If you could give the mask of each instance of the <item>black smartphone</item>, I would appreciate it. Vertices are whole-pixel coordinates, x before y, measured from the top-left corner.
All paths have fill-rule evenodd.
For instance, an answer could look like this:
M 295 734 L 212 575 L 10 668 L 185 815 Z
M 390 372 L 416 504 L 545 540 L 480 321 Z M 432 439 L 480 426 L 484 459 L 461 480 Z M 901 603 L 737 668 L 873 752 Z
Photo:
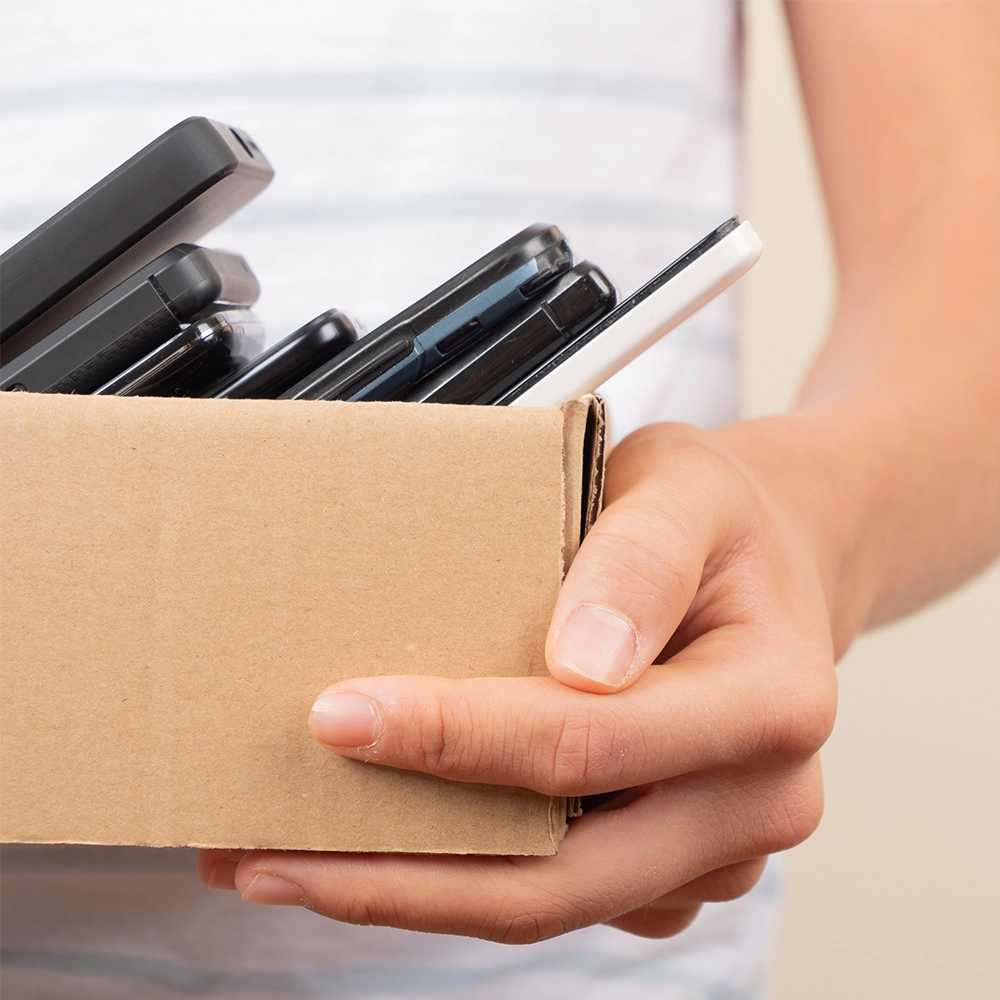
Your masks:
M 540 224 L 525 229 L 310 374 L 280 396 L 286 399 L 320 399 L 379 400 L 390 399 L 473 343 L 543 290 L 546 285 L 572 266 L 572 254 L 559 228 Z
M 227 306 L 243 307 L 254 304 L 260 292 L 257 281 L 243 257 L 235 254 L 182 244 L 167 251 L 31 347 L 0 368 L 0 389 L 42 392 L 91 393 L 167 339 L 179 333 L 183 324 Z
M 489 405 L 496 402 L 504 392 L 544 362 L 562 346 L 614 307 L 617 298 L 614 286 L 601 270 L 585 260 L 558 278 L 536 299 L 489 333 L 481 340 L 422 380 L 400 397 L 406 401 Z
M 254 142 L 245 132 L 200 116 L 185 120 L 160 136 L 3 254 L 0 260 L 0 342 L 6 359 L 26 349 L 175 244 L 194 241 L 245 204 L 268 184 L 274 171 Z
M 242 310 L 220 312 L 192 323 L 94 391 L 94 395 L 120 395 L 199 396 L 206 385 L 244 364 L 260 351 L 264 337 L 263 327 L 252 312 Z
M 208 387 L 202 394 L 205 398 L 275 398 L 293 385 L 303 376 L 356 342 L 363 331 L 358 324 L 345 314 L 332 308 L 301 327 L 249 363 Z

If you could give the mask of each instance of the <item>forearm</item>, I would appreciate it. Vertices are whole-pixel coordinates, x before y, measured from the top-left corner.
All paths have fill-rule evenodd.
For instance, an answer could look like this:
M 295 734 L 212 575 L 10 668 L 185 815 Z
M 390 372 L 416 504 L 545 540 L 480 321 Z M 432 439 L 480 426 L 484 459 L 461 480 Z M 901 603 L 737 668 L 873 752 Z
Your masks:
M 910 385 L 913 394 L 874 384 L 815 408 L 799 410 L 787 416 L 747 422 L 716 432 L 790 520 L 797 522 L 803 543 L 815 553 L 828 603 L 834 646 L 839 657 L 858 631 L 909 612 L 985 566 L 1000 550 L 1000 443 L 996 427 L 984 427 L 986 406 L 960 426 L 954 414 L 938 419 L 915 408 L 920 405 L 918 388 Z
M 909 611 L 982 567 L 1000 548 L 1000 245 L 989 224 L 989 206 L 1000 204 L 1000 104 L 997 80 L 984 71 L 998 55 L 976 41 L 983 35 L 997 49 L 989 30 L 1000 5 L 792 3 L 788 6 L 833 227 L 840 275 L 839 305 L 828 339 L 806 380 L 795 413 L 781 420 L 752 422 L 723 432 L 725 438 L 766 480 L 817 548 L 828 597 L 837 649 L 842 651 L 858 629 Z

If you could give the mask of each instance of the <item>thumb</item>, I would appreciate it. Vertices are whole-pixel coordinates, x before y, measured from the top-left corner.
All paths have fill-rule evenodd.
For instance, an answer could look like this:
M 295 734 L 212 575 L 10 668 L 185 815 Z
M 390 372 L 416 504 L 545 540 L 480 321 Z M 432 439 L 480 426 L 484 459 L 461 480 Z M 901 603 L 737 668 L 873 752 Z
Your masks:
M 687 612 L 697 592 L 708 561 L 740 533 L 741 494 L 745 489 L 731 464 L 718 453 L 691 440 L 692 430 L 660 425 L 635 434 L 616 448 L 609 461 L 606 492 L 608 502 L 578 551 L 560 591 L 547 639 L 546 658 L 551 675 L 567 686 L 594 692 L 613 692 L 632 684 L 662 651 Z

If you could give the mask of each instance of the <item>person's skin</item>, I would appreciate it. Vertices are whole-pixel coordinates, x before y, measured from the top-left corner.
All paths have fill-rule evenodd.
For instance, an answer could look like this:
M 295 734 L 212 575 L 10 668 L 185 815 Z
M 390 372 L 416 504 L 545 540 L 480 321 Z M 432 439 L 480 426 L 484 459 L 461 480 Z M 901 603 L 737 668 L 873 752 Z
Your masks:
M 463 780 L 518 785 L 565 797 L 638 787 L 629 804 L 576 819 L 554 859 L 202 851 L 198 870 L 209 886 L 238 889 L 249 902 L 305 905 L 331 918 L 526 943 L 601 921 L 649 937 L 674 934 L 689 924 L 704 901 L 734 898 L 752 888 L 768 854 L 791 847 L 813 832 L 823 807 L 817 752 L 830 731 L 836 707 L 834 663 L 860 630 L 913 610 L 983 567 L 1000 549 L 1000 90 L 1000 3 L 790 3 L 788 12 L 835 237 L 840 283 L 837 317 L 792 414 L 705 433 L 683 425 L 653 425 L 632 434 L 609 457 L 606 506 L 571 567 L 554 612 L 546 650 L 552 678 L 458 680 L 392 677 L 345 681 L 324 691 L 309 722 L 317 739 L 342 755 Z

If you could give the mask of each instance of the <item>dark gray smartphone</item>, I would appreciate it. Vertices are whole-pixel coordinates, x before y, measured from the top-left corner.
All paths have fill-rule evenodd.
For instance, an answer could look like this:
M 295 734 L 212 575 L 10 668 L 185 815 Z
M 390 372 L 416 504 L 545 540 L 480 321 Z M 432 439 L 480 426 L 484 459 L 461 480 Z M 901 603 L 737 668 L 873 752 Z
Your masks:
M 389 400 L 471 345 L 542 291 L 550 282 L 572 266 L 572 254 L 559 228 L 540 224 L 525 229 L 310 374 L 280 396 L 286 399 L 317 399 Z
M 407 401 L 490 405 L 494 403 L 508 390 L 615 305 L 617 293 L 607 275 L 585 260 L 558 278 L 536 299 L 457 357 L 439 368 L 399 398 Z
M 266 186 L 273 175 L 272 167 L 247 133 L 201 116 L 185 120 L 160 136 L 3 254 L 0 260 L 0 340 L 3 362 L 25 350 L 172 246 L 192 242 L 236 211 Z
M 236 254 L 182 244 L 167 251 L 37 343 L 0 368 L 0 389 L 89 394 L 179 331 L 185 323 L 223 308 L 252 306 L 259 294 L 258 282 L 244 259 Z

